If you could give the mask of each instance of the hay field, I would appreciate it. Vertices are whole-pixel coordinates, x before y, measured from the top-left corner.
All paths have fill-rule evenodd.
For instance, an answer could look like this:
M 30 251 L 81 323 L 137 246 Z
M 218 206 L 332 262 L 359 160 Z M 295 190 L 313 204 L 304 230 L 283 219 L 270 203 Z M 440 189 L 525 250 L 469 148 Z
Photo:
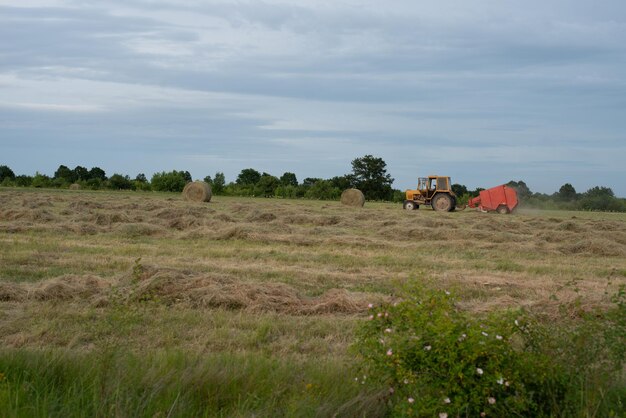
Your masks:
M 404 282 L 427 279 L 460 295 L 463 308 L 477 313 L 503 307 L 522 307 L 558 316 L 557 303 L 581 297 L 580 309 L 606 304 L 608 292 L 626 281 L 626 214 L 523 211 L 508 216 L 471 211 L 440 213 L 427 209 L 407 212 L 398 204 L 367 203 L 363 208 L 346 207 L 337 202 L 215 197 L 208 203 L 187 202 L 176 194 L 0 189 L 0 343 L 6 368 L 28 353 L 46 358 L 92 361 L 107 350 L 128 353 L 159 377 L 157 357 L 171 355 L 169 374 L 183 373 L 195 388 L 198 380 L 229 386 L 222 393 L 203 388 L 214 395 L 198 401 L 207 416 L 291 415 L 326 416 L 342 410 L 346 415 L 377 415 L 374 396 L 351 381 L 352 356 L 349 351 L 355 324 L 364 317 L 368 302 L 395 299 Z M 170 403 L 156 404 L 142 398 L 132 407 L 147 413 L 186 414 L 174 391 Z M 119 415 L 129 415 L 132 409 L 118 410 Z M 34 359 L 21 360 L 33 366 Z

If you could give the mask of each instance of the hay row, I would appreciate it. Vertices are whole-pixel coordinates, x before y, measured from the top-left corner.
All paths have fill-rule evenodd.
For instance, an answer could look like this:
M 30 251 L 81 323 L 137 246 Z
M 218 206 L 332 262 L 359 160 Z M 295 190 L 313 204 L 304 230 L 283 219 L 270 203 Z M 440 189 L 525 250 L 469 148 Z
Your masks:
M 66 301 L 85 302 L 100 307 L 105 307 L 114 302 L 134 303 L 139 301 L 152 300 L 169 305 L 182 304 L 198 308 L 212 309 L 217 308 L 258 312 L 274 312 L 295 315 L 344 314 L 356 314 L 367 310 L 367 304 L 374 301 L 379 302 L 385 297 L 371 295 L 334 288 L 317 297 L 306 297 L 293 287 L 283 283 L 259 283 L 243 282 L 232 278 L 192 274 L 169 269 L 150 269 L 137 280 L 127 276 L 114 280 L 108 280 L 95 276 L 67 275 L 33 284 L 0 282 L 0 301 L 24 302 L 29 301 Z

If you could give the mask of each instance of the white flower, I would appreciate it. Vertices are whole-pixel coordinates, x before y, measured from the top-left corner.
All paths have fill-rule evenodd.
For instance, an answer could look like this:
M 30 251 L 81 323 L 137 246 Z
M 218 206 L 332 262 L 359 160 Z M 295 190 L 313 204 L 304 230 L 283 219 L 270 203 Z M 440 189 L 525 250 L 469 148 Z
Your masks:
M 483 375 L 483 370 L 480 368 L 476 368 L 476 373 L 479 375 Z
M 403 383 L 404 381 L 404 384 L 408 384 L 409 383 L 408 379 L 404 379 Z
M 373 314 L 372 316 L 371 314 L 368 318 L 369 320 L 373 320 L 374 318 Z
M 498 340 L 502 340 L 504 338 L 502 336 L 498 335 L 496 335 L 496 339 Z
M 459 342 L 463 341 L 466 337 L 467 337 L 465 333 L 461 335 L 458 339 Z
M 387 317 L 389 316 L 388 312 L 385 312 L 384 316 Z
M 514 322 L 516 326 L 519 326 L 519 323 L 517 319 L 514 321 Z
M 356 378 L 355 376 L 354 381 L 357 381 L 358 383 L 358 379 L 359 380 L 357 376 Z
M 377 315 L 377 317 L 380 317 L 378 318 L 382 317 L 382 313 L 379 312 Z
M 439 418 L 447 418 L 448 416 L 449 415 L 445 412 L 440 412 L 439 414 Z
M 384 332 L 389 333 L 393 332 L 392 331 L 390 328 L 386 328 L 384 331 Z
M 488 336 L 488 333 L 487 333 L 483 331 L 480 333 L 484 336 Z
M 409 404 L 410 403 L 414 403 L 414 398 L 410 397 L 408 399 Z
M 392 356 L 393 354 L 393 353 L 392 349 L 389 349 L 386 354 L 388 355 L 386 356 Z
M 443 401 L 444 403 L 449 404 L 451 403 L 451 401 L 449 397 L 446 397 Z
M 382 339 L 379 339 L 379 342 L 382 344 L 384 344 L 384 339 L 380 338 Z
M 485 412 L 481 412 L 480 415 L 481 417 L 485 417 L 486 415 L 486 413 Z
M 424 347 L 424 350 L 429 351 L 430 351 L 432 347 L 430 346 L 432 345 L 428 345 Z
M 395 388 L 391 387 L 389 389 L 389 393 L 393 394 L 395 390 L 393 389 Z
M 373 308 L 373 304 L 371 303 L 369 303 L 368 306 L 369 309 Z
M 507 387 L 509 387 L 509 382 L 507 381 L 503 384 Z
M 450 295 L 451 293 L 450 292 L 446 290 L 445 293 L 446 295 Z
M 498 380 L 497 378 L 497 383 L 501 385 L 505 382 L 504 381 L 502 377 L 501 376 Z
M 489 397 L 488 400 L 489 404 L 493 405 L 494 404 L 496 403 L 496 399 L 493 397 Z

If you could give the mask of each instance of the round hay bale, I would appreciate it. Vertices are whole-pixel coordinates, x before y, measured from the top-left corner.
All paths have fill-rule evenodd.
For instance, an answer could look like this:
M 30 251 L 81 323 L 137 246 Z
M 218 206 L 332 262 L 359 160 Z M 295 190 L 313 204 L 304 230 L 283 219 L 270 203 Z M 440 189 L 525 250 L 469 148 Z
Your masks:
M 81 185 L 77 183 L 74 183 L 69 186 L 70 191 L 71 190 L 81 190 Z
M 189 201 L 206 202 L 210 202 L 212 195 L 212 191 L 210 186 L 208 183 L 201 181 L 196 181 L 187 184 L 184 188 L 182 193 L 184 199 Z
M 365 202 L 365 198 L 363 193 L 357 189 L 346 189 L 341 195 L 341 203 L 348 206 L 357 207 L 363 207 Z

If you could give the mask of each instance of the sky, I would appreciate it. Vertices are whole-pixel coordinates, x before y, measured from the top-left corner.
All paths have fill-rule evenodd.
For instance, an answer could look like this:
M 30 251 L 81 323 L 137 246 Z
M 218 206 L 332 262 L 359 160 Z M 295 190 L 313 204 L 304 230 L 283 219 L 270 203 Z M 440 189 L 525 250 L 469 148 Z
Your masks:
M 231 182 L 242 169 L 249 167 L 278 176 L 293 171 L 300 181 L 307 177 L 329 178 L 351 172 L 351 160 L 369 154 L 383 158 L 398 190 L 414 188 L 419 176 L 446 175 L 470 188 L 491 186 L 522 179 L 535 192 L 552 193 L 568 182 L 580 192 L 597 185 L 611 187 L 618 196 L 626 197 L 626 3 L 622 0 L 423 0 L 275 0 L 253 1 L 140 0 L 108 1 L 58 0 L 0 0 L 0 165 L 8 165 L 16 174 L 53 173 L 59 165 L 101 167 L 110 175 L 186 170 L 196 179 L 222 171 Z

